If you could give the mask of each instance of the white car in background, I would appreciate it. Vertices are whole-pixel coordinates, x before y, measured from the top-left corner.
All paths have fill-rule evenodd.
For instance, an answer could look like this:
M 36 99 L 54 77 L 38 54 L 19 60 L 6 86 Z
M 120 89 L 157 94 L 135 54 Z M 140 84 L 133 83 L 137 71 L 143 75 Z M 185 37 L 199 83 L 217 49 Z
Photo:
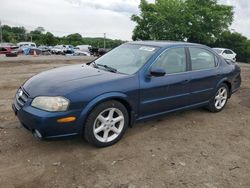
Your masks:
M 74 47 L 74 51 L 73 56 L 90 56 L 90 52 L 89 52 L 82 50 L 78 47 Z
M 64 53 L 66 50 L 66 46 L 64 45 L 58 45 L 54 46 L 51 50 L 52 54 L 64 54 Z
M 36 48 L 37 47 L 35 43 L 31 42 L 20 42 L 16 44 L 18 45 L 16 46 L 21 47 L 32 47 Z
M 76 48 L 77 48 L 81 51 L 90 53 L 89 49 L 93 47 L 90 45 L 77 45 Z
M 236 62 L 236 56 L 237 54 L 233 51 L 229 49 L 223 48 L 213 48 L 215 51 L 225 59 L 228 59 L 233 61 Z

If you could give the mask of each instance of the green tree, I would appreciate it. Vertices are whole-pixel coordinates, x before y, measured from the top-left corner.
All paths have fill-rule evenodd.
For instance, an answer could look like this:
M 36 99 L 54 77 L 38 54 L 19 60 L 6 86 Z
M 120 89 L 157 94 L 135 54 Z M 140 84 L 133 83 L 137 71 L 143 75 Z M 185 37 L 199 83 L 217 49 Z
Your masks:
M 56 45 L 58 42 L 58 41 L 54 35 L 52 33 L 48 32 L 47 33 L 43 35 L 43 44 L 47 45 L 52 46 Z
M 64 40 L 65 40 L 65 43 L 75 45 L 75 46 L 78 45 L 82 44 L 82 36 L 78 33 L 73 33 L 75 34 L 71 34 L 67 36 L 66 36 Z
M 7 25 L 3 25 L 3 39 L 5 42 L 9 42 L 16 43 L 23 41 L 29 41 L 32 39 L 33 43 L 34 41 L 38 46 L 41 45 L 51 45 L 53 46 L 59 44 L 65 44 L 65 45 L 69 44 L 74 45 L 74 46 L 83 44 L 90 45 L 94 47 L 98 47 L 102 48 L 104 43 L 104 39 L 102 38 L 84 38 L 78 33 L 71 34 L 67 36 L 59 37 L 54 36 L 52 33 L 48 32 L 45 33 L 45 29 L 43 27 L 39 27 L 32 31 L 28 32 L 26 31 L 24 27 L 11 27 Z M 105 39 L 106 44 L 106 48 L 113 48 L 123 43 L 124 42 L 120 40 L 116 40 L 108 39 L 109 38 Z
M 44 44 L 43 41 L 44 43 L 43 39 L 43 35 L 42 32 L 38 30 L 33 30 L 35 31 L 30 31 L 30 33 L 28 33 L 29 39 L 33 41 L 31 42 L 34 42 L 38 45 Z
M 20 41 L 24 41 L 27 37 L 25 28 L 23 27 L 11 27 L 7 25 L 5 25 L 2 27 L 3 35 L 3 41 L 6 42 L 10 42 L 15 43 Z
M 103 48 L 104 46 L 104 39 L 99 37 L 97 38 L 93 38 L 85 37 L 87 38 L 83 38 L 83 43 L 81 44 L 87 44 L 93 46 L 91 47 Z M 105 40 L 106 44 L 106 48 L 110 48 L 111 49 L 116 47 L 122 44 L 123 43 L 125 42 L 121 40 L 114 40 L 106 38 Z
M 35 31 L 39 31 L 41 33 L 45 32 L 45 29 L 42 27 L 40 26 L 36 28 Z
M 188 41 L 208 44 L 212 43 L 219 37 L 221 33 L 227 30 L 232 23 L 233 19 L 233 6 L 221 5 L 217 4 L 217 0 L 185 0 L 186 15 L 186 19 L 190 25 L 187 33 L 187 37 Z
M 131 19 L 136 22 L 136 26 L 133 32 L 132 40 L 184 40 L 208 44 L 213 43 L 216 39 L 223 31 L 228 30 L 228 28 L 231 24 L 233 19 L 233 6 L 219 5 L 216 0 L 156 0 L 154 4 L 149 3 L 145 0 L 141 0 L 139 7 L 140 11 L 140 15 L 132 15 Z
M 154 23 L 153 21 L 153 17 L 156 13 L 157 14 L 154 8 L 155 7 L 154 5 L 149 3 L 145 0 L 141 0 L 139 7 L 140 11 L 141 11 L 140 15 L 132 15 L 131 20 L 137 23 L 137 24 L 133 31 L 132 39 L 135 40 L 145 40 L 154 39 L 152 35 L 154 33 L 151 31 L 156 29 L 152 26 L 156 23 L 156 19 Z

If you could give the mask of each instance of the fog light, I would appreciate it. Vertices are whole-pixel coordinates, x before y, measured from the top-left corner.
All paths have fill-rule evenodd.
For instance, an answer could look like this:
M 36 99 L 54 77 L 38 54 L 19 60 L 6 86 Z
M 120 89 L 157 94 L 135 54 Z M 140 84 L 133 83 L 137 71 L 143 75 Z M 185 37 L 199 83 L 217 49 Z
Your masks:
M 36 129 L 33 131 L 33 135 L 36 139 L 37 138 L 41 139 L 42 137 L 41 133 Z
M 58 123 L 66 123 L 71 122 L 76 120 L 76 117 L 72 116 L 70 117 L 62 118 L 57 120 Z

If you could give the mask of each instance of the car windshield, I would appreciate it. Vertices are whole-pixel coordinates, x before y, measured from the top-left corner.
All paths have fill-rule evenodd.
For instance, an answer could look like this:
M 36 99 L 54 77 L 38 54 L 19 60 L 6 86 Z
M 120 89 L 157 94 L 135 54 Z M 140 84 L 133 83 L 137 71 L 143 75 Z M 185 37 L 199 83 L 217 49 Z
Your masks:
M 128 74 L 133 74 L 139 70 L 148 60 L 158 49 L 157 47 L 146 46 L 140 45 L 128 44 L 124 44 L 112 50 L 95 61 L 95 64 L 101 67 L 110 67 L 117 71 L 118 72 Z
M 215 51 L 216 52 L 219 54 L 224 50 L 213 48 Z
M 63 47 L 59 45 L 58 45 L 53 47 L 56 49 L 61 49 Z

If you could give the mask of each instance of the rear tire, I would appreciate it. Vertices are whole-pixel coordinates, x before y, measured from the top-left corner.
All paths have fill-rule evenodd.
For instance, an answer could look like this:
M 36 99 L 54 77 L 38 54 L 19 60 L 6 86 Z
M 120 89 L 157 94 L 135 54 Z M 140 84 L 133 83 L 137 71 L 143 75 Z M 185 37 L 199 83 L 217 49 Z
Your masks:
M 17 57 L 18 54 L 16 53 L 10 53 L 5 55 L 7 57 Z
M 129 118 L 127 110 L 124 105 L 119 102 L 114 100 L 110 100 L 102 103 L 95 107 L 89 115 L 86 121 L 84 131 L 84 137 L 86 141 L 93 145 L 97 147 L 104 147 L 112 145 L 116 143 L 121 139 L 125 132 L 128 126 Z
M 212 112 L 219 112 L 223 110 L 226 105 L 227 101 L 228 101 L 229 93 L 229 89 L 227 85 L 225 84 L 221 84 L 217 89 L 215 94 L 211 99 L 208 106 L 207 107 L 208 110 Z

